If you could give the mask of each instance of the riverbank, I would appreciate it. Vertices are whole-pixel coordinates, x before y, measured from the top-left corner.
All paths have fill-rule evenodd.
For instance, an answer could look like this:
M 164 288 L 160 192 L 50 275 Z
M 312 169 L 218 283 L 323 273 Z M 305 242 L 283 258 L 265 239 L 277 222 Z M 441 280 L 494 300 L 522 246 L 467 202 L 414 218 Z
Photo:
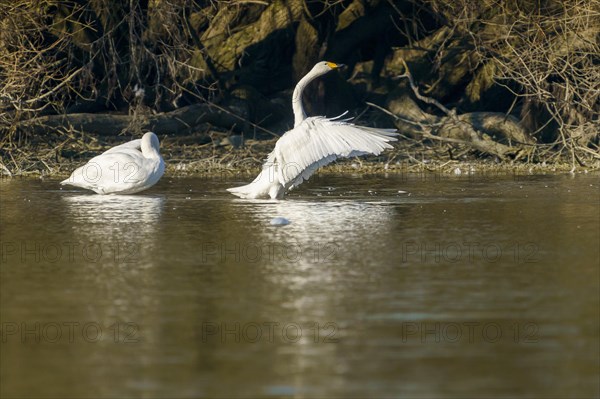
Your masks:
M 444 146 L 428 146 L 420 142 L 401 139 L 393 148 L 381 155 L 340 160 L 320 169 L 319 173 L 434 173 L 446 175 L 495 174 L 516 174 L 520 175 L 576 172 L 587 173 L 600 170 L 600 160 L 591 158 L 574 164 L 557 155 L 555 162 L 536 162 L 534 152 L 513 160 L 502 160 L 492 157 L 483 157 L 469 149 L 454 153 Z M 250 177 L 256 175 L 268 154 L 274 147 L 276 140 L 247 140 L 242 143 L 238 136 L 228 137 L 223 136 L 204 144 L 195 144 L 195 137 L 161 138 L 161 153 L 167 165 L 165 176 L 244 176 Z M 3 177 L 66 177 L 76 168 L 114 145 L 126 141 L 121 138 L 101 143 L 97 141 L 85 143 L 75 141 L 57 146 L 38 145 L 35 149 L 30 146 L 0 149 L 1 156 L 0 173 Z
M 7 176 L 65 175 L 105 149 L 151 130 L 159 133 L 168 175 L 240 173 L 255 174 L 274 141 L 247 141 L 244 146 L 224 144 L 226 136 L 244 134 L 247 139 L 271 139 L 288 129 L 293 118 L 290 102 L 296 83 L 322 59 L 348 66 L 318 78 L 302 93 L 307 115 L 335 116 L 349 110 L 347 116 L 363 126 L 397 128 L 403 135 L 395 150 L 375 160 L 350 160 L 326 169 L 352 172 L 355 166 L 448 173 L 482 168 L 508 172 L 597 170 L 600 160 L 598 82 L 600 78 L 597 11 L 581 2 L 568 7 L 559 2 L 506 5 L 482 9 L 480 2 L 467 0 L 460 2 L 331 2 L 327 1 L 227 2 L 143 2 L 133 7 L 127 2 L 57 2 L 45 7 L 29 0 L 0 16 L 4 34 L 0 37 L 0 172 Z

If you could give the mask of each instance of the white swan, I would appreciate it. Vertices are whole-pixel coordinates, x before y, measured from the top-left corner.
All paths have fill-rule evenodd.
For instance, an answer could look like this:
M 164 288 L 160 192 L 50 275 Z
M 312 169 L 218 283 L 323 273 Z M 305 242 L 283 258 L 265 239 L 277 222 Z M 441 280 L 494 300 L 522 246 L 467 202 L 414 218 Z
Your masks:
M 76 169 L 69 178 L 62 181 L 60 185 L 70 185 L 92 190 L 99 194 L 132 194 L 147 189 L 159 181 L 165 171 L 165 164 L 159 152 L 159 139 L 153 132 L 148 132 L 141 138 L 116 146 L 93 158 L 83 166 Z
M 302 103 L 302 94 L 305 87 L 314 79 L 332 70 L 339 68 L 343 65 L 330 62 L 318 62 L 310 72 L 299 81 L 293 93 L 292 103 L 295 120 L 294 128 L 288 131 L 276 142 L 275 149 L 269 154 L 261 172 L 252 183 L 239 187 L 226 189 L 238 197 L 251 199 L 262 198 L 281 199 L 285 192 L 296 187 L 306 180 L 320 167 L 330 163 L 339 158 L 371 154 L 377 155 L 386 149 L 393 148 L 388 142 L 397 140 L 395 129 L 378 129 L 354 125 L 345 119 L 320 117 L 306 117 Z

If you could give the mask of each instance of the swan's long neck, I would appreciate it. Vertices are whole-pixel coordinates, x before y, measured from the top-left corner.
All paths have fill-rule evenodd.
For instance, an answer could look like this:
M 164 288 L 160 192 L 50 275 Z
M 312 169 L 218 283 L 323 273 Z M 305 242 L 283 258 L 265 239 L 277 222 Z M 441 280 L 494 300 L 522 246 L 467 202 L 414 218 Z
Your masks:
M 145 135 L 142 139 L 141 146 L 141 152 L 145 158 L 156 159 L 160 159 L 159 145 L 158 140 L 153 140 L 153 136 Z
M 292 104 L 294 116 L 294 127 L 298 126 L 303 120 L 307 117 L 303 107 L 302 100 L 303 91 L 308 84 L 317 77 L 322 75 L 325 73 L 320 71 L 316 71 L 313 69 L 299 81 L 294 90 L 292 97 Z

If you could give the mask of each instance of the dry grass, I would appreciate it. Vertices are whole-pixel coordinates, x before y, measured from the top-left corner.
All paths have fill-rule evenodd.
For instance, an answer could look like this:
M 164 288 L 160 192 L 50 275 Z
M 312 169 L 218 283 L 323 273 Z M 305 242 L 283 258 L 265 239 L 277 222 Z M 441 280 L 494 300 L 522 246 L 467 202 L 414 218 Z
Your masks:
M 430 144 L 404 136 L 393 150 L 388 151 L 377 157 L 365 157 L 341 160 L 321 169 L 318 173 L 358 173 L 362 174 L 379 173 L 435 173 L 452 175 L 461 174 L 534 174 L 561 173 L 571 171 L 573 167 L 567 162 L 503 162 L 494 158 L 483 159 L 467 145 L 452 151 L 442 143 Z M 202 144 L 180 143 L 179 139 L 163 138 L 161 152 L 167 164 L 166 176 L 175 177 L 193 176 L 254 178 L 258 173 L 269 152 L 273 149 L 276 139 L 268 140 L 247 140 L 242 147 L 234 148 L 230 145 L 217 144 L 222 136 L 214 136 L 214 143 Z M 59 147 L 40 145 L 35 153 L 15 147 L 8 158 L 4 158 L 0 164 L 0 176 L 45 177 L 66 177 L 76 168 L 94 156 L 123 141 L 119 138 L 101 141 L 74 136 Z M 600 161 L 595 161 L 578 170 L 586 173 L 600 170 Z M 64 153 L 77 154 L 70 158 L 62 157 Z
M 472 66 L 474 78 L 467 90 L 471 96 L 477 96 L 480 91 L 496 84 L 509 90 L 516 97 L 512 107 L 521 109 L 521 119 L 530 121 L 531 134 L 541 142 L 553 143 L 554 153 L 547 152 L 548 162 L 566 155 L 573 165 L 585 165 L 584 158 L 595 160 L 600 159 L 600 142 L 598 134 L 600 130 L 600 0 L 575 0 L 571 1 L 549 0 L 537 1 L 517 0 L 513 1 L 487 0 L 482 1 L 460 0 L 451 2 L 432 0 L 433 8 L 446 18 L 453 31 L 467 39 L 476 55 L 477 62 Z M 549 131 L 551 137 L 544 137 L 542 133 Z M 449 49 L 441 48 L 438 53 L 442 54 Z

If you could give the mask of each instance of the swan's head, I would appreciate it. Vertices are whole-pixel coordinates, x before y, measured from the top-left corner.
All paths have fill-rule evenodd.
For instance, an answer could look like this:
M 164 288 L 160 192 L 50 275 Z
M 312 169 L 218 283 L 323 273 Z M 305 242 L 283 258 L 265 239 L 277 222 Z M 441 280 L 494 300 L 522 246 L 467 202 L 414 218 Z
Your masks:
M 158 152 L 159 148 L 159 140 L 156 134 L 152 132 L 148 132 L 143 135 L 142 139 L 141 144 L 142 153 L 147 153 L 152 150 L 154 150 Z
M 313 73 L 317 76 L 322 75 L 333 70 L 338 69 L 344 66 L 343 64 L 337 64 L 332 62 L 322 61 L 316 64 L 313 68 L 311 72 L 312 73 Z

